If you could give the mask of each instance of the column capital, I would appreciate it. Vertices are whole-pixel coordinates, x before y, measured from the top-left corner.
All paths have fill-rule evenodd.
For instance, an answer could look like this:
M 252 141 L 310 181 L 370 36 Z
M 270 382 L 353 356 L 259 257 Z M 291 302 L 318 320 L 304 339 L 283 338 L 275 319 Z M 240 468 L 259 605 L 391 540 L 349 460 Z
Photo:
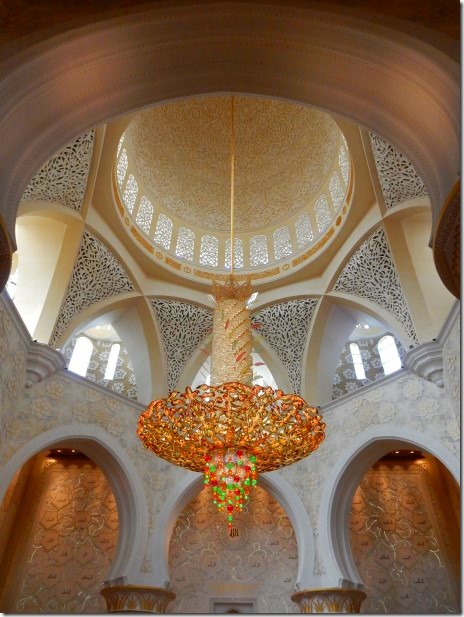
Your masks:
M 366 597 L 366 593 L 359 589 L 325 588 L 320 589 L 308 589 L 296 592 L 291 597 L 292 601 L 299 605 L 301 613 L 360 613 L 361 605 Z
M 173 591 L 164 588 L 133 585 L 115 585 L 106 587 L 100 590 L 101 595 L 105 598 L 108 613 L 122 612 L 125 613 L 166 613 L 167 606 L 171 601 L 175 599 L 176 595 Z

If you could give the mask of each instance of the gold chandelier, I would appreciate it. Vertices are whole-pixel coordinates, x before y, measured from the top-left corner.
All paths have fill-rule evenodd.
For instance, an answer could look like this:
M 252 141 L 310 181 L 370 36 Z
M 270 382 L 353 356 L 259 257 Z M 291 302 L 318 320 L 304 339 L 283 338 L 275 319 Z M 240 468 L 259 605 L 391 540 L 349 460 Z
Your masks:
M 315 407 L 310 407 L 300 396 L 252 384 L 252 333 L 250 312 L 246 305 L 251 293 L 251 282 L 239 284 L 234 277 L 234 166 L 235 144 L 234 121 L 234 100 L 232 96 L 231 165 L 231 273 L 224 286 L 213 281 L 214 299 L 211 376 L 211 385 L 203 384 L 195 390 L 188 388 L 182 393 L 173 390 L 167 398 L 153 401 L 139 418 L 137 433 L 146 447 L 165 460 L 193 471 L 204 472 L 204 484 L 210 487 L 213 499 L 219 510 L 227 512 L 228 526 L 232 526 L 233 512 L 241 510 L 249 498 L 250 491 L 257 483 L 258 473 L 275 470 L 300 460 L 316 449 L 323 440 L 325 425 Z

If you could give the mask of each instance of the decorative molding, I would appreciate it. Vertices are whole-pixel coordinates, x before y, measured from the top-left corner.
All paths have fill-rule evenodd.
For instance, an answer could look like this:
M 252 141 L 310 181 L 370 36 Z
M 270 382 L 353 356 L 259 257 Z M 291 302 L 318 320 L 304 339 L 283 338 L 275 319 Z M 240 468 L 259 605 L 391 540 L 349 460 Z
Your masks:
M 403 360 L 404 367 L 421 377 L 436 384 L 438 386 L 444 388 L 444 347 L 455 323 L 460 317 L 460 302 L 455 302 L 446 319 L 436 339 L 432 341 L 425 343 L 407 352 Z
M 56 372 L 66 368 L 66 359 L 57 351 L 44 344 L 36 343 L 30 343 L 27 353 L 26 360 L 26 376 L 25 387 L 29 388 L 38 383 L 48 378 Z
M 150 587 L 131 585 L 118 585 L 120 586 L 104 587 L 100 591 L 101 595 L 105 598 L 108 613 L 121 612 L 125 613 L 130 612 L 166 613 L 167 607 L 170 602 L 175 599 L 176 595 L 173 591 L 158 587 Z
M 443 371 L 443 346 L 441 343 L 432 341 L 423 344 L 407 352 L 403 360 L 404 367 L 419 376 L 434 383 L 441 388 L 444 386 Z
M 82 206 L 92 157 L 95 134 L 95 130 L 91 129 L 69 144 L 47 162 L 32 179 L 23 194 L 21 201 L 28 201 L 37 200 L 60 203 L 79 212 Z
M 361 605 L 367 596 L 364 591 L 357 589 L 335 589 L 318 589 L 298 591 L 291 596 L 292 601 L 297 603 L 300 608 L 300 613 L 360 613 L 361 609 Z
M 112 252 L 99 240 L 89 232 L 85 230 L 70 282 L 57 319 L 49 344 L 54 347 L 67 326 L 75 316 L 90 306 L 103 299 L 135 290 L 124 268 Z
M 406 157 L 386 141 L 374 133 L 369 133 L 375 163 L 386 207 L 390 209 L 410 199 L 421 196 L 427 196 L 427 192 L 422 180 L 414 167 Z
M 461 263 L 460 238 L 460 179 L 453 187 L 449 194 L 442 211 L 438 223 L 433 243 L 433 252 L 435 265 L 438 273 L 443 283 L 446 287 L 456 298 L 460 299 L 460 267 Z
M 310 324 L 318 299 L 306 298 L 272 305 L 261 310 L 252 317 L 252 324 L 254 331 L 260 334 L 270 345 L 276 353 L 286 368 L 294 393 L 299 394 L 301 388 L 303 356 Z
M 201 342 L 212 329 L 213 319 L 211 311 L 189 303 L 167 300 L 151 300 L 162 336 L 165 352 L 169 390 L 173 390 L 187 361 Z
M 344 267 L 334 287 L 334 291 L 338 291 L 368 299 L 385 309 L 396 318 L 403 327 L 413 344 L 417 345 L 419 343 L 409 310 L 391 254 L 386 236 L 383 228 L 379 228 L 355 251 Z

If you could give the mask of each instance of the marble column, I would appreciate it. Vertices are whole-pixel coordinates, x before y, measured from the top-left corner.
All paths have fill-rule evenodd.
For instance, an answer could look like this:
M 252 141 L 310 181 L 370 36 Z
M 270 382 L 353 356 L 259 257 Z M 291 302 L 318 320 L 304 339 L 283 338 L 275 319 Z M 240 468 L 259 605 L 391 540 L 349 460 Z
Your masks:
M 360 613 L 361 605 L 366 597 L 366 593 L 357 589 L 328 588 L 326 589 L 309 589 L 296 592 L 291 597 L 292 601 L 299 605 L 301 613 Z
M 155 587 L 132 585 L 115 585 L 102 588 L 100 592 L 105 599 L 108 613 L 166 613 L 167 606 L 171 601 L 175 599 L 176 595 L 173 591 L 159 587 Z

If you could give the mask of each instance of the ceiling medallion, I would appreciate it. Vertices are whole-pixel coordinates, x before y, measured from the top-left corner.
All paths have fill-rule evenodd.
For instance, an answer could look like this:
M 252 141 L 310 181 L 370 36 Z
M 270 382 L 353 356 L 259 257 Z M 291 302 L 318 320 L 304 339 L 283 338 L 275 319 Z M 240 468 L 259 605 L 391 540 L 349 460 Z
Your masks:
M 300 396 L 252 384 L 252 333 L 251 318 L 247 303 L 252 291 L 250 281 L 240 284 L 234 278 L 232 266 L 230 275 L 223 286 L 214 281 L 212 290 L 214 298 L 211 379 L 211 385 L 203 384 L 195 390 L 188 388 L 182 393 L 173 390 L 167 398 L 153 401 L 139 418 L 137 433 L 143 444 L 161 458 L 190 470 L 204 472 L 204 485 L 210 487 L 213 500 L 220 511 L 227 513 L 228 526 L 232 528 L 233 512 L 241 511 L 249 498 L 250 491 L 257 483 L 259 473 L 274 470 L 301 460 L 317 448 L 323 440 L 325 425 L 316 408 L 309 406 Z M 231 215 L 231 264 L 234 264 L 233 213 L 233 167 L 234 161 L 233 104 L 232 100 Z

